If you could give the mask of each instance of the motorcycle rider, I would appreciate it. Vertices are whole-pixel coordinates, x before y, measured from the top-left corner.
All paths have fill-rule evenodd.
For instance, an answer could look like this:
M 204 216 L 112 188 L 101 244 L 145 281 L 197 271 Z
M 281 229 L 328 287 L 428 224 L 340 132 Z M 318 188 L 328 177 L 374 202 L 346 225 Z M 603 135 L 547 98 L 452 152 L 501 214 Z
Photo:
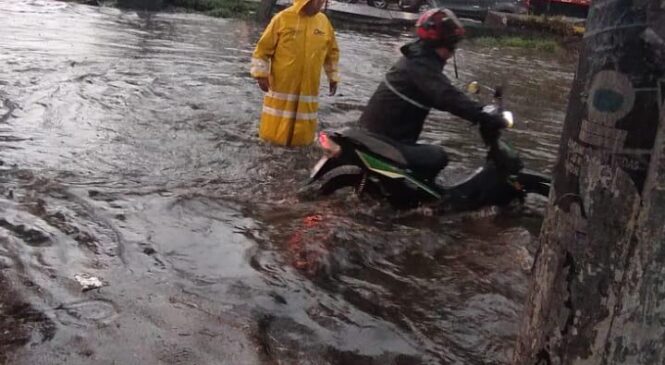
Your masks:
M 370 100 L 359 121 L 361 127 L 376 135 L 383 137 L 399 148 L 408 162 L 411 169 L 425 179 L 432 180 L 447 165 L 448 159 L 446 152 L 440 146 L 417 144 L 425 120 L 432 108 L 448 112 L 479 125 L 483 139 L 488 145 L 498 138 L 499 130 L 507 126 L 507 122 L 500 116 L 483 111 L 483 105 L 472 100 L 452 85 L 450 81 L 443 73 L 443 69 L 448 59 L 453 56 L 457 43 L 463 38 L 464 28 L 453 12 L 447 9 L 431 9 L 421 15 L 416 24 L 418 41 L 404 45 L 401 49 L 403 56 L 387 73 Z

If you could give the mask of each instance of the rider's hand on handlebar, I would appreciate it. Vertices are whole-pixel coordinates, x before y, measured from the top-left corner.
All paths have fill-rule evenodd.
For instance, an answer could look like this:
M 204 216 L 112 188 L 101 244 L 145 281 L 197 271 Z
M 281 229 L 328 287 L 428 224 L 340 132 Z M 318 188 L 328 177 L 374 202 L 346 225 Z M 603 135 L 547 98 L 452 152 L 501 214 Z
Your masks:
M 512 117 L 512 113 L 504 111 L 502 112 L 496 105 L 490 104 L 483 107 L 483 112 L 493 117 L 488 123 L 493 125 L 495 128 L 500 129 L 507 128 L 511 128 L 513 124 Z M 509 119 L 506 119 L 506 114 L 510 114 Z

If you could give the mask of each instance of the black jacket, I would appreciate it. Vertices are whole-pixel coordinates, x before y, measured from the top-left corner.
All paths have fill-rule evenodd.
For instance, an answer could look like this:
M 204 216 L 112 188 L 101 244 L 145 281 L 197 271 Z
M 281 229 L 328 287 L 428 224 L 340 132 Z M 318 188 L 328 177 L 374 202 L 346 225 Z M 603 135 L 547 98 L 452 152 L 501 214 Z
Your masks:
M 445 63 L 431 48 L 425 47 L 419 42 L 404 45 L 401 49 L 404 56 L 391 68 L 371 98 L 360 119 L 360 125 L 370 131 L 404 143 L 415 143 L 420 135 L 425 120 L 431 108 L 449 112 L 457 116 L 491 129 L 500 129 L 505 123 L 502 118 L 482 112 L 482 105 L 472 100 L 452 85 L 449 79 L 442 73 Z

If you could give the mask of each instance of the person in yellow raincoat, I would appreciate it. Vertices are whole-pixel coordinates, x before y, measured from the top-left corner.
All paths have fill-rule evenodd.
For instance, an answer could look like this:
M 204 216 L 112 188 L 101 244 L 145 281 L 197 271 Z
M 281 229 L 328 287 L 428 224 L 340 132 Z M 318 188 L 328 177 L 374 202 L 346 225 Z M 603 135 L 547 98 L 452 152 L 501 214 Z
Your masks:
M 337 89 L 339 52 L 333 28 L 326 16 L 320 12 L 326 0 L 295 0 L 293 5 L 274 16 L 259 40 L 252 57 L 251 73 L 265 94 L 259 130 L 259 135 L 263 140 L 276 144 L 288 146 L 302 146 L 311 144 L 314 140 L 317 126 L 318 94 L 322 67 L 326 71 L 330 88 L 330 95 L 334 95 Z

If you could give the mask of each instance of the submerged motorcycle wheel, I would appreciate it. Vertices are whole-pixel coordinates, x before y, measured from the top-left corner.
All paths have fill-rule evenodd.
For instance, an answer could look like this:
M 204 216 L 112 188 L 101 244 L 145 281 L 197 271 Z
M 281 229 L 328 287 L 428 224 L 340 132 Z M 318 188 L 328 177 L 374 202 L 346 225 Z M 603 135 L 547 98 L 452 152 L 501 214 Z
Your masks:
M 319 186 L 319 193 L 324 196 L 329 195 L 340 189 L 347 187 L 352 187 L 358 190 L 363 181 L 364 172 L 361 168 L 351 165 L 344 165 L 336 168 L 326 173 L 321 179 Z
M 533 193 L 538 194 L 545 197 L 549 196 L 551 185 L 551 178 L 543 174 L 538 173 L 533 171 L 523 170 L 517 176 L 517 180 L 524 188 L 527 193 Z
M 328 196 L 341 189 L 350 187 L 354 189 L 357 193 L 361 194 L 367 190 L 372 189 L 369 183 L 364 179 L 365 173 L 360 167 L 352 165 L 343 165 L 335 168 L 327 172 L 317 181 L 305 187 L 298 192 L 299 198 L 314 199 L 321 196 Z

